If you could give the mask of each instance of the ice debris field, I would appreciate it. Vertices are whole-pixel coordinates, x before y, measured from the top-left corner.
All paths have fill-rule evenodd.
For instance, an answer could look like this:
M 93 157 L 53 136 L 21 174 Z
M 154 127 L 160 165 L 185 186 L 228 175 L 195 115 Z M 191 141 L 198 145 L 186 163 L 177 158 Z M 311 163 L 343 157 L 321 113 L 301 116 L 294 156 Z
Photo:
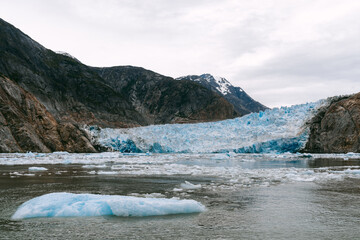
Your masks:
M 309 128 L 306 123 L 314 116 L 319 108 L 327 104 L 330 100 L 321 100 L 317 102 L 271 109 L 258 113 L 254 113 L 238 118 L 216 122 L 189 124 L 178 124 L 156 125 L 126 129 L 103 129 L 95 127 L 88 127 L 87 129 L 97 142 L 101 145 L 120 152 L 141 153 L 151 152 L 156 153 L 218 153 L 224 152 L 247 153 L 281 153 L 288 152 L 295 153 L 304 147 L 309 135 Z
M 72 154 L 64 152 L 62 153 L 18 153 L 0 154 L 0 165 L 9 166 L 9 171 L 3 171 L 2 176 L 14 178 L 25 177 L 44 177 L 53 175 L 60 176 L 65 176 L 76 171 L 76 175 L 93 175 L 141 176 L 169 176 L 214 177 L 220 177 L 225 181 L 219 185 L 200 185 L 187 181 L 176 187 L 176 192 L 189 190 L 208 189 L 223 187 L 234 189 L 238 187 L 246 187 L 261 184 L 271 185 L 280 183 L 299 182 L 321 182 L 331 180 L 341 180 L 347 178 L 360 178 L 360 172 L 358 164 L 360 153 L 334 154 L 292 154 L 288 153 L 280 154 L 253 154 L 233 153 L 199 154 L 195 153 L 171 154 L 139 153 L 135 154 L 129 153 L 108 152 L 91 154 Z M 319 160 L 328 158 L 332 162 L 340 161 L 345 163 L 333 166 L 309 169 L 309 164 L 314 164 Z M 12 166 L 19 166 L 17 170 L 12 170 Z M 76 170 L 71 168 L 78 166 Z
M 109 215 L 127 217 L 134 216 L 138 217 L 190 213 L 196 213 L 205 211 L 206 208 L 200 203 L 194 200 L 185 200 L 158 198 L 144 198 L 128 196 L 108 195 L 84 194 L 77 194 L 62 192 L 58 193 L 51 193 L 34 198 L 22 204 L 17 210 L 11 218 L 15 220 L 18 219 L 50 217 L 104 216 Z

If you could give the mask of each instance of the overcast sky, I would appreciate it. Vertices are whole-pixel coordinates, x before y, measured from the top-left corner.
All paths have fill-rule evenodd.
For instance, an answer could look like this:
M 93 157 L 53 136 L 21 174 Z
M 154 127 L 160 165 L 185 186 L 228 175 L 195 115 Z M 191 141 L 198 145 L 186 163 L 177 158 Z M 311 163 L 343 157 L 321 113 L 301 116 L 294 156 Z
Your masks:
M 360 1 L 355 0 L 192 0 L 21 0 L 0 0 L 0 17 L 14 25 L 44 46 L 55 51 L 66 51 L 85 64 L 93 66 L 133 65 L 143 67 L 167 76 L 176 77 L 192 74 L 208 73 L 227 78 L 233 85 L 242 87 L 253 98 L 270 107 L 303 103 L 341 94 L 348 94 L 360 91 Z

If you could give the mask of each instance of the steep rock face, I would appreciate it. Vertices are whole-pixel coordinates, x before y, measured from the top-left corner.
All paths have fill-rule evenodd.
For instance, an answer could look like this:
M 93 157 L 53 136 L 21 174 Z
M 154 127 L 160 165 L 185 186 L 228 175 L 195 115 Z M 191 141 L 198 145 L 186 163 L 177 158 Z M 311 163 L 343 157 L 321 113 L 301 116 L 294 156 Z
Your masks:
M 58 124 L 55 119 L 35 97 L 7 78 L 0 76 L 0 152 L 24 152 L 28 151 L 39 152 L 65 151 L 72 152 L 96 152 L 86 135 L 77 127 L 69 123 L 65 124 Z
M 100 68 L 94 68 L 105 81 L 105 83 L 112 87 L 116 92 L 126 97 L 126 100 L 140 113 L 146 117 L 146 121 L 152 124 L 213 121 L 231 118 L 238 116 L 233 107 L 223 98 L 200 85 L 189 81 L 176 81 L 173 79 L 142 68 L 129 66 L 122 67 Z
M 141 125 L 146 124 L 142 116 L 134 110 L 124 97 L 117 93 L 110 87 L 106 85 L 96 72 L 89 67 L 82 64 L 75 59 L 61 54 L 57 54 L 52 51 L 45 48 L 11 25 L 0 19 L 0 72 L 17 83 L 23 88 L 35 96 L 57 120 L 74 122 L 84 124 L 97 124 L 103 126 L 123 127 Z
M 177 80 L 188 80 L 196 82 L 218 94 L 224 97 L 227 101 L 233 105 L 235 110 L 240 116 L 254 112 L 259 112 L 268 109 L 267 107 L 256 101 L 249 96 L 242 88 L 233 86 L 231 83 L 224 78 L 220 77 L 215 77 L 210 74 L 203 74 L 199 76 L 197 75 L 191 75 L 177 78 Z
M 330 153 L 360 152 L 360 92 L 351 97 L 336 101 L 330 105 L 330 107 L 319 112 L 311 121 L 310 136 L 305 148 L 305 152 Z

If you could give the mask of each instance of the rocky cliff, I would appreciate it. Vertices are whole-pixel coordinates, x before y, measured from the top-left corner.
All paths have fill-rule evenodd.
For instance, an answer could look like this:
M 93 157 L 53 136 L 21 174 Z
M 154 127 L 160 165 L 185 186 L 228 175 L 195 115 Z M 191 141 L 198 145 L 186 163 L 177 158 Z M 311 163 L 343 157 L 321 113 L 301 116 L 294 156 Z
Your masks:
M 312 119 L 310 127 L 310 135 L 304 151 L 306 152 L 321 153 L 337 153 L 360 152 L 360 92 L 350 97 L 348 97 L 334 101 L 330 106 L 319 111 L 317 115 Z
M 6 77 L 0 75 L 0 152 L 27 152 L 25 151 L 42 152 L 64 151 L 73 152 L 96 152 L 87 137 L 86 133 L 81 130 L 76 126 L 70 123 L 59 124 L 57 121 L 34 96 Z

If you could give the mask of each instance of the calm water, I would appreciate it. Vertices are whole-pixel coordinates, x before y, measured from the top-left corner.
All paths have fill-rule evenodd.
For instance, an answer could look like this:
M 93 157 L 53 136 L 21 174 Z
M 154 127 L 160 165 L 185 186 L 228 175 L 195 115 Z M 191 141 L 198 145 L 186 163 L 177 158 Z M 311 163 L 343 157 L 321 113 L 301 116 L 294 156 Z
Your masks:
M 279 155 L 230 155 L 223 154 L 127 155 L 110 153 L 89 155 L 83 154 L 51 154 L 47 155 L 15 154 L 0 154 L 0 223 L 0 239 L 194 239 L 359 239 L 360 209 L 360 162 L 358 156 L 333 156 Z M 176 197 L 196 200 L 207 206 L 207 211 L 199 214 L 190 214 L 155 217 L 116 217 L 112 216 L 67 218 L 41 218 L 12 221 L 11 216 L 22 203 L 34 197 L 51 192 L 65 192 L 139 196 L 146 197 Z M 179 191 L 180 185 L 186 181 L 202 185 L 202 189 Z M 46 171 L 29 171 L 30 166 L 46 167 Z

